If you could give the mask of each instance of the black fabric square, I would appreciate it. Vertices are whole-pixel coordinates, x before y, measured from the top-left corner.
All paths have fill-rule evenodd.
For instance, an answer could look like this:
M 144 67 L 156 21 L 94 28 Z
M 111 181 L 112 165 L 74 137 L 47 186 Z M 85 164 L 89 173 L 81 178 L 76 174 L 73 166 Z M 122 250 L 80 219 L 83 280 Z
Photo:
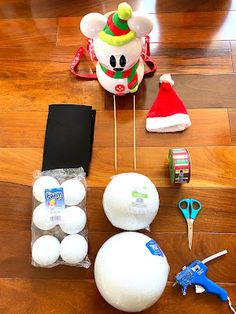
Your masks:
M 77 105 L 68 104 L 64 105 L 57 104 L 59 105 L 50 105 L 49 110 L 47 124 L 44 147 L 42 170 L 46 170 L 62 168 L 76 168 L 83 167 L 88 176 L 89 170 L 89 166 L 91 158 L 96 112 L 91 106 Z

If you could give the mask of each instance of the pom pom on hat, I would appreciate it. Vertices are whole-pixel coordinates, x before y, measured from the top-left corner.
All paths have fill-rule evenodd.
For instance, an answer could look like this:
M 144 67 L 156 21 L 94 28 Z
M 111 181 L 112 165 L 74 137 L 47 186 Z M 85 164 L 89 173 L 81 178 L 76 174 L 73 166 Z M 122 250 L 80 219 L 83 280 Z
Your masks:
M 154 102 L 148 113 L 146 121 L 146 127 L 147 131 L 152 132 L 158 132 L 162 133 L 167 132 L 173 132 L 182 131 L 191 126 L 191 122 L 188 114 L 184 105 L 182 101 L 178 96 L 173 88 L 174 82 L 172 79 L 170 74 L 165 74 L 160 77 L 160 82 L 161 84 L 160 89 Z

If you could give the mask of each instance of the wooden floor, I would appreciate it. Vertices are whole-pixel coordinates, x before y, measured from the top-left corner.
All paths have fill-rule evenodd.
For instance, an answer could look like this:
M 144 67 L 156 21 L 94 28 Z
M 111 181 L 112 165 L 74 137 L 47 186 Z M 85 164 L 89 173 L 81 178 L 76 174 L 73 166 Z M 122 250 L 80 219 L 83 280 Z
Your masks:
M 142 0 L 131 0 L 132 7 L 149 13 L 154 23 L 154 29 L 151 34 L 151 51 L 158 63 L 158 69 L 155 77 L 145 79 L 137 96 L 137 171 L 146 175 L 155 183 L 160 194 L 161 206 L 157 217 L 151 226 L 151 235 L 160 245 L 166 254 L 171 268 L 168 285 L 161 299 L 145 313 L 177 314 L 214 314 L 231 313 L 226 303 L 220 302 L 216 296 L 204 294 L 196 295 L 191 287 L 186 297 L 182 296 L 178 287 L 172 287 L 175 274 L 185 265 L 197 258 L 201 259 L 226 248 L 228 255 L 209 263 L 209 277 L 227 290 L 236 307 L 236 99 L 236 1 Z M 74 103 L 92 105 L 97 111 L 94 147 L 90 175 L 88 179 L 89 191 L 88 204 L 89 256 L 93 262 L 99 248 L 106 239 L 119 231 L 110 225 L 104 214 L 101 202 L 104 188 L 113 172 L 113 127 L 112 100 L 95 81 L 77 81 L 68 71 L 71 59 L 78 46 L 86 44 L 78 26 L 82 15 L 94 11 L 104 13 L 116 8 L 118 0 L 50 0 L 0 0 L 0 239 L 0 314 L 47 313 L 110 313 L 119 313 L 106 303 L 98 293 L 93 278 L 93 266 L 89 270 L 64 267 L 58 267 L 50 270 L 33 268 L 30 263 L 31 219 L 31 184 L 33 171 L 41 167 L 44 138 L 48 107 L 52 103 Z M 145 129 L 145 116 L 157 93 L 159 74 L 168 72 L 174 74 L 176 90 L 187 106 L 192 122 L 191 128 L 183 133 L 175 134 L 146 134 Z M 119 134 L 119 172 L 132 171 L 132 122 L 130 97 L 124 97 L 119 107 L 118 120 Z M 191 155 L 193 168 L 191 183 L 180 188 L 176 188 L 170 185 L 167 168 L 167 154 L 169 147 L 188 147 Z M 196 198 L 202 202 L 203 208 L 195 223 L 193 249 L 188 251 L 185 221 L 176 207 L 177 201 L 185 197 Z M 89 62 L 85 61 L 81 65 L 82 70 L 88 70 Z

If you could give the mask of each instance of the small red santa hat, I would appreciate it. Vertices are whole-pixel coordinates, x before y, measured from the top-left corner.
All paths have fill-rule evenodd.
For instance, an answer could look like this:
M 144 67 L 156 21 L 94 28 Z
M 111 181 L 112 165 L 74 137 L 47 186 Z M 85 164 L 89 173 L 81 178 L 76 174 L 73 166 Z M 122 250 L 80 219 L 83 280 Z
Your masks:
M 173 132 L 182 131 L 189 127 L 191 124 L 190 118 L 182 101 L 178 96 L 173 88 L 174 82 L 172 79 L 170 74 L 165 74 L 160 77 L 160 81 L 161 85 L 157 96 L 154 102 L 147 115 L 146 122 L 146 130 L 150 132 Z

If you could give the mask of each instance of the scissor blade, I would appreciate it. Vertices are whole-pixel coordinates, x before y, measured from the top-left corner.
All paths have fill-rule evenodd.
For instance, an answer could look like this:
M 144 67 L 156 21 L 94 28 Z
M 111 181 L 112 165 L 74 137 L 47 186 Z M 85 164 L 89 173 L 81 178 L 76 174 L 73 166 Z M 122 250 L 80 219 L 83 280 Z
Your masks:
M 188 231 L 188 239 L 189 247 L 190 251 L 192 247 L 193 231 L 193 224 L 194 220 L 192 219 L 187 219 Z

